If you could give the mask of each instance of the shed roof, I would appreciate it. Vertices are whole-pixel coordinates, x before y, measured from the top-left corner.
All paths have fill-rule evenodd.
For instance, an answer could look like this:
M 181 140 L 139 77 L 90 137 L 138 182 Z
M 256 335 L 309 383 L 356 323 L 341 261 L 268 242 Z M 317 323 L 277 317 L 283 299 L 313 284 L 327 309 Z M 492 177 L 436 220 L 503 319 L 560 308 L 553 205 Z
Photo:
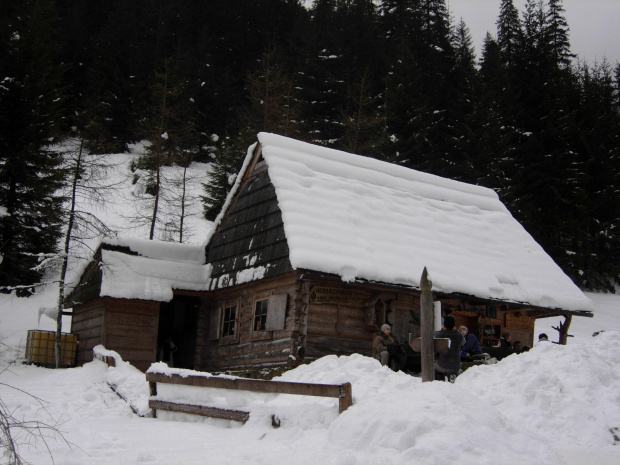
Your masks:
M 212 266 L 205 264 L 204 246 L 182 244 L 131 238 L 121 239 L 109 239 L 102 242 L 101 249 L 101 258 L 102 278 L 100 295 L 119 298 L 137 299 L 169 302 L 173 297 L 173 289 L 203 291 L 207 289 Z
M 434 291 L 468 295 L 480 298 L 525 304 L 538 307 L 577 311 L 594 309 L 591 302 L 510 213 L 493 190 L 443 178 L 374 159 L 314 145 L 269 133 L 259 133 L 258 139 L 281 212 L 292 268 L 340 275 L 344 281 L 366 280 L 419 288 L 423 268 L 427 267 Z

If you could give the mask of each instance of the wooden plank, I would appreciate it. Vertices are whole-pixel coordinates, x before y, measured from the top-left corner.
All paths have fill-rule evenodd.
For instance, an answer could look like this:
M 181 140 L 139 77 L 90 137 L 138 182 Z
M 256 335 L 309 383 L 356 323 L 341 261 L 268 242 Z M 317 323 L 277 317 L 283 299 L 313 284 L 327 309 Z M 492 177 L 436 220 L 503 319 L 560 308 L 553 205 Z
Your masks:
M 116 351 L 126 349 L 138 351 L 150 351 L 154 349 L 156 342 L 156 338 L 154 335 L 146 334 L 141 337 L 131 334 L 119 334 L 112 332 L 108 332 L 107 341 L 107 346 L 112 348 Z
M 265 393 L 288 394 L 340 398 L 341 396 L 341 385 L 316 384 L 279 381 L 271 381 L 235 378 L 227 378 L 192 376 L 184 377 L 173 374 L 169 376 L 164 374 L 156 373 L 146 373 L 147 382 L 157 382 L 173 384 L 216 388 L 223 389 L 240 390 Z
M 134 314 L 127 312 L 109 312 L 108 325 L 113 325 L 127 327 L 127 326 L 146 327 L 154 327 L 157 323 L 157 319 L 155 315 L 151 314 Z
M 449 348 L 450 340 L 447 338 L 434 338 L 434 352 L 444 354 L 448 352 Z M 421 338 L 414 338 L 408 343 L 414 352 L 422 352 L 422 345 Z
M 249 418 L 249 412 L 211 407 L 187 404 L 176 403 L 156 400 L 149 400 L 149 405 L 155 418 L 156 410 L 163 410 L 182 413 L 204 416 L 221 419 L 239 421 L 245 423 Z
M 100 333 L 102 328 L 104 319 L 103 314 L 92 319 L 80 320 L 73 319 L 71 328 L 72 332 L 76 333 L 80 333 L 86 331 L 99 330 Z

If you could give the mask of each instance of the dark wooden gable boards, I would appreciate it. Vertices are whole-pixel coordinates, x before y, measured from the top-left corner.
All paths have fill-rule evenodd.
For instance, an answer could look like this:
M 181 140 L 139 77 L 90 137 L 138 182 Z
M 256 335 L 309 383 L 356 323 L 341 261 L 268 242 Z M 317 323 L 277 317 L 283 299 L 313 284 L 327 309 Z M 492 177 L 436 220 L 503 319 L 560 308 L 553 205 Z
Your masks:
M 213 265 L 211 291 L 243 283 L 249 273 L 253 270 L 264 278 L 274 277 L 293 271 L 289 259 L 289 251 L 285 236 L 281 212 L 279 208 L 275 190 L 271 182 L 264 161 L 260 161 L 260 145 L 258 145 L 253 160 L 245 174 L 234 200 L 228 208 L 207 247 L 207 262 Z

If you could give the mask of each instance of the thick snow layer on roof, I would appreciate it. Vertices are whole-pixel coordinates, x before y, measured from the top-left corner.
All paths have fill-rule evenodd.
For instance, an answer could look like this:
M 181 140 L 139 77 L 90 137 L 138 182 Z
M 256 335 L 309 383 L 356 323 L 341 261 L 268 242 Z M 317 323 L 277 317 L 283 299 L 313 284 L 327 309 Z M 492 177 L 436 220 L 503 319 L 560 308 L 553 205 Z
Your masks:
M 345 282 L 360 279 L 418 287 L 424 267 L 428 270 L 435 291 L 464 294 L 482 298 L 569 310 L 592 310 L 592 303 L 573 283 L 514 218 L 492 190 L 431 175 L 373 159 L 312 145 L 273 134 L 261 133 L 258 137 L 281 210 L 293 268 L 339 274 Z
M 108 245 L 122 247 L 126 247 L 132 251 L 142 256 L 158 260 L 166 260 L 176 262 L 180 262 L 198 264 L 204 264 L 206 260 L 204 244 L 195 244 L 191 245 L 178 243 L 127 237 L 128 238 L 106 238 L 103 242 L 104 247 Z
M 138 256 L 102 249 L 102 264 L 103 276 L 100 295 L 121 298 L 161 301 L 170 301 L 173 297 L 173 289 L 193 290 L 198 291 L 206 290 L 211 272 L 211 265 L 189 262 L 173 261 L 169 258 L 165 259 L 156 259 L 142 256 Z M 160 242 L 153 246 L 153 250 L 166 243 Z

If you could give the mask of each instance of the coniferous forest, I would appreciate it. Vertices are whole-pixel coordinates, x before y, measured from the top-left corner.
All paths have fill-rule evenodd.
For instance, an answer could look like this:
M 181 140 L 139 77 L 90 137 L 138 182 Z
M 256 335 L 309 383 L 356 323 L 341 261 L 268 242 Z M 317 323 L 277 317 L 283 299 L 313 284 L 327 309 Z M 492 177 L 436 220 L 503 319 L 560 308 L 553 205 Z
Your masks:
M 562 0 L 528 0 L 525 12 L 519 12 L 511 0 L 501 0 L 496 32 L 488 34 L 483 44 L 473 44 L 467 25 L 450 17 L 445 0 L 316 0 L 308 10 L 297 0 L 5 0 L 0 3 L 0 254 L 0 286 L 28 286 L 42 277 L 34 267 L 41 254 L 55 253 L 67 220 L 66 203 L 58 189 L 80 176 L 71 176 L 61 155 L 49 145 L 66 138 L 76 138 L 90 154 L 119 153 L 138 140 L 152 142 L 140 168 L 156 173 L 162 165 L 214 162 L 214 173 L 205 181 L 204 210 L 208 220 L 217 215 L 234 176 L 257 132 L 268 131 L 494 189 L 513 214 L 574 281 L 583 289 L 613 291 L 620 275 L 620 65 L 606 62 L 583 63 L 572 54 Z M 477 57 L 473 45 L 482 46 Z

